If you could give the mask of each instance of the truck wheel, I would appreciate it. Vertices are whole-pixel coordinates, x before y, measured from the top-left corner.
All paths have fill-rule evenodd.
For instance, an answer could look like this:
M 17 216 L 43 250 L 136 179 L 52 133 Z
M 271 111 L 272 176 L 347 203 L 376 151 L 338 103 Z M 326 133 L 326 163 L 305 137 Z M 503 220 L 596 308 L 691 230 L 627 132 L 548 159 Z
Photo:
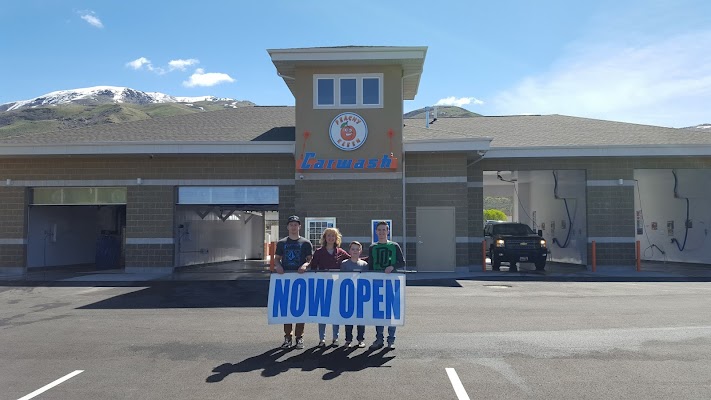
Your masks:
M 541 260 L 543 261 L 537 261 L 535 262 L 535 266 L 537 271 L 544 271 L 545 269 L 546 260 Z
M 490 251 L 491 257 L 492 272 L 493 271 L 499 271 L 501 262 L 499 259 L 499 257 L 495 255 L 494 250 Z
M 513 262 L 510 262 L 509 267 L 509 272 L 518 272 L 518 270 L 517 263 Z

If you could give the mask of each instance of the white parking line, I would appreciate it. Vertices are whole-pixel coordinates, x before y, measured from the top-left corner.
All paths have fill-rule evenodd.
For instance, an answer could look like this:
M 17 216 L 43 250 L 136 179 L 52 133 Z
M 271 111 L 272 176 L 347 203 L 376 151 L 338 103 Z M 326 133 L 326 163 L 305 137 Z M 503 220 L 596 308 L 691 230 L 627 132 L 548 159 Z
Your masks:
M 459 378 L 454 368 L 445 368 L 454 390 L 459 400 L 470 400 L 470 399 Z
M 38 389 L 31 393 L 22 397 L 17 400 L 27 400 L 31 399 L 44 392 L 62 383 L 85 371 L 82 370 L 75 370 L 75 371 L 63 377 L 58 379 L 47 385 L 39 389 Z

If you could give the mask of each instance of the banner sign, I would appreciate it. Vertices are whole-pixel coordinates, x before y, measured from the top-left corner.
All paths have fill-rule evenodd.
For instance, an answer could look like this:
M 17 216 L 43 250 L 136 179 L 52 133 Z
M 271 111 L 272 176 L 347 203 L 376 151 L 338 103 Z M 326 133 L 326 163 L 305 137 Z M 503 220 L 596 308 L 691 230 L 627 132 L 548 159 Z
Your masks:
M 404 325 L 406 275 L 400 273 L 354 272 L 308 272 L 303 274 L 294 273 L 276 274 L 271 275 L 268 304 L 268 324 L 298 323 L 322 323 L 344 325 L 398 326 Z

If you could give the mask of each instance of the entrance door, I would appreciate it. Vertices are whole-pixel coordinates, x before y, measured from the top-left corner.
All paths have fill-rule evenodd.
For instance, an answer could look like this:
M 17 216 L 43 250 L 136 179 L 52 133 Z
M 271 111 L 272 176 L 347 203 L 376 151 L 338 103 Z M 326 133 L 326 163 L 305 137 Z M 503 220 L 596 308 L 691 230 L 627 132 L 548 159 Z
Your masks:
M 417 241 L 416 250 L 418 271 L 427 272 L 455 272 L 456 262 L 455 207 L 416 207 L 416 229 Z

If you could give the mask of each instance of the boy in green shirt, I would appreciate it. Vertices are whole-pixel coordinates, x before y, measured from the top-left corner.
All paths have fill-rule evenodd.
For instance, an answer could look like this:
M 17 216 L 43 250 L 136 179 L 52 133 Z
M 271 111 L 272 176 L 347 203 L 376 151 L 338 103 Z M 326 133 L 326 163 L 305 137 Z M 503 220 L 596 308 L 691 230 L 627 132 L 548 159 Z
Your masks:
M 388 274 L 404 265 L 404 257 L 401 248 L 398 243 L 388 240 L 389 226 L 386 221 L 379 221 L 376 226 L 376 233 L 378 237 L 378 241 L 371 244 L 369 248 L 368 263 L 370 271 L 381 272 Z M 383 347 L 384 343 L 384 339 L 383 334 L 384 330 L 384 326 L 376 326 L 376 339 L 370 347 L 370 349 L 377 349 Z M 389 350 L 395 349 L 395 338 L 396 326 L 388 326 L 388 336 L 387 341 Z

